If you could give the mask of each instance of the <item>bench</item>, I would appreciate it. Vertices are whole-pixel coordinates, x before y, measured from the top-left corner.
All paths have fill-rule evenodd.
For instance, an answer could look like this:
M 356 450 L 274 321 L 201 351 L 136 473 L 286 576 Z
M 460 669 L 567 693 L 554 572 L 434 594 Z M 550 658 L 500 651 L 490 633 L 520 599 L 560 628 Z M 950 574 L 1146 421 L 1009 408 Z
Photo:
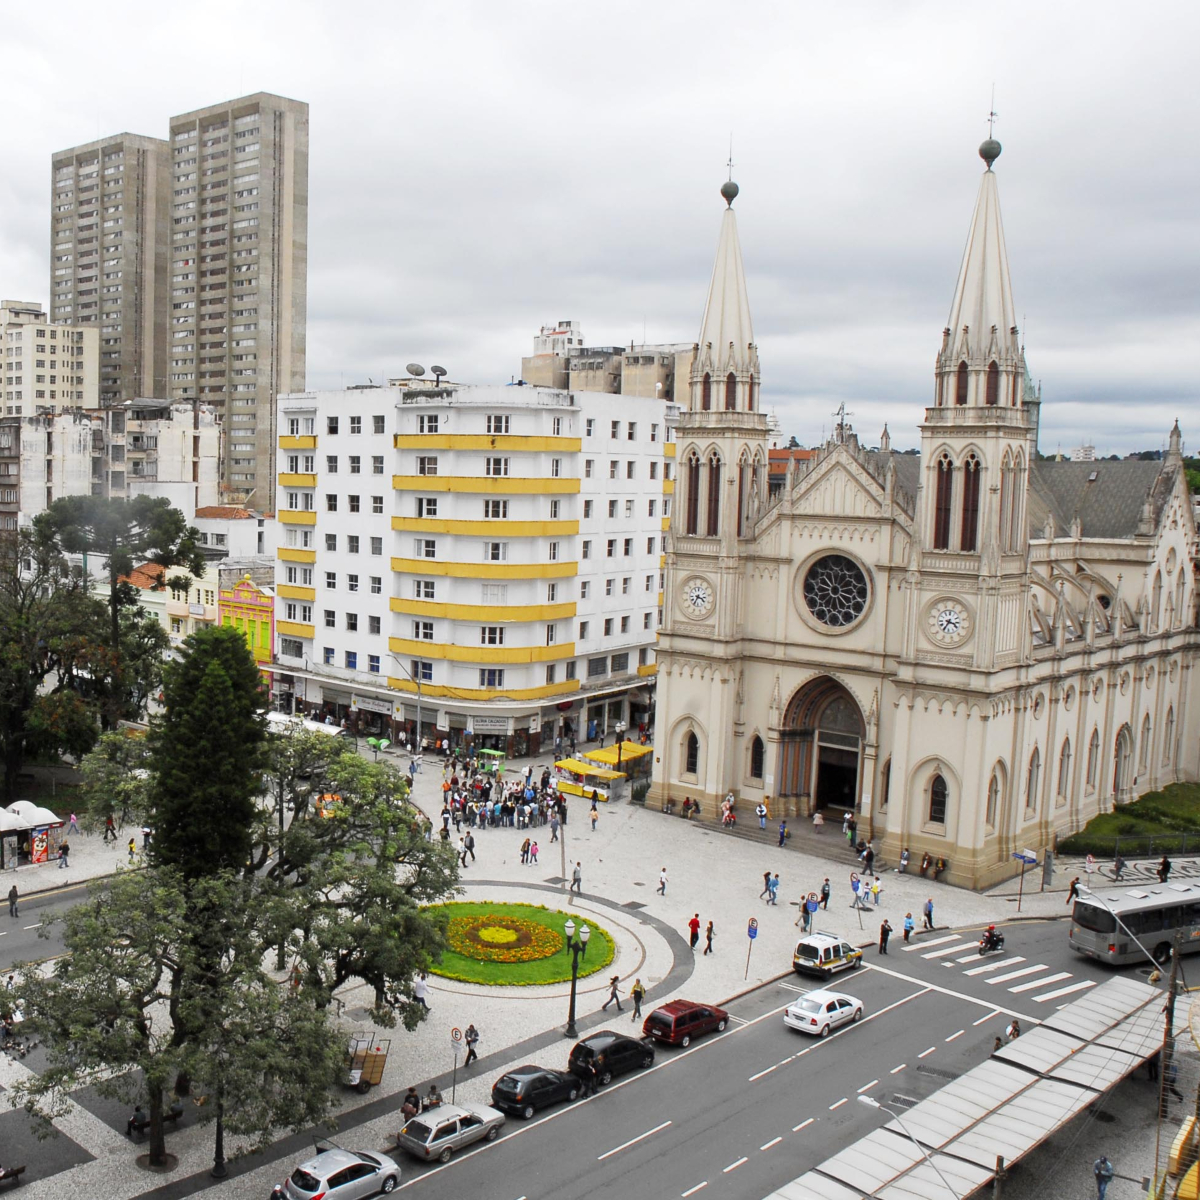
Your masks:
M 0 1183 L 14 1181 L 18 1187 L 20 1182 L 20 1177 L 26 1170 L 26 1165 L 17 1166 L 0 1169 Z
M 161 1114 L 164 1125 L 171 1124 L 179 1124 L 184 1114 L 183 1105 L 173 1106 Z M 132 1122 L 130 1134 L 144 1135 L 152 1121 L 148 1118 L 144 1121 Z

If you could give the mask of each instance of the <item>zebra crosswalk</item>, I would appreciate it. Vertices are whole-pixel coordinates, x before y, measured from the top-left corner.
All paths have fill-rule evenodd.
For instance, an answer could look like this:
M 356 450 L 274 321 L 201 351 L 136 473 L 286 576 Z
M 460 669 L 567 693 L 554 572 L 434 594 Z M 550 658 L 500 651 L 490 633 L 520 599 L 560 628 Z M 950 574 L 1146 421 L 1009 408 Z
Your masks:
M 1057 970 L 1043 963 L 1030 963 L 1024 956 L 1003 954 L 984 958 L 980 956 L 974 939 L 951 933 L 922 941 L 914 941 L 902 947 L 903 952 L 916 954 L 949 970 L 956 970 L 966 977 L 982 976 L 981 982 L 1004 988 L 1008 993 L 1025 996 L 1037 1003 L 1050 1003 L 1095 986 L 1098 981 L 1080 978 L 1070 971 Z

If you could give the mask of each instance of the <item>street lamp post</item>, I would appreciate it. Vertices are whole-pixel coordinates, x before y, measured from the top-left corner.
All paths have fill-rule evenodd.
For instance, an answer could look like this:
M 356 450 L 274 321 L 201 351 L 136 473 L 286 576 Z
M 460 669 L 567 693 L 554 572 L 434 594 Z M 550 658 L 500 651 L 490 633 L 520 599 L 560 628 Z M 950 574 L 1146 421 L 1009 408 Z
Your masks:
M 579 1037 L 576 1025 L 576 997 L 579 959 L 586 954 L 586 948 L 591 931 L 588 925 L 584 924 L 579 928 L 579 938 L 575 939 L 576 925 L 569 917 L 564 926 L 564 930 L 567 936 L 566 950 L 572 954 L 572 973 L 568 1021 L 565 1032 L 566 1037 L 573 1039 Z
M 617 721 L 614 726 L 617 740 L 618 757 L 616 767 L 617 771 L 621 770 L 624 734 L 628 727 L 626 721 Z
M 883 1110 L 895 1119 L 903 1132 L 915 1145 L 925 1160 L 935 1172 L 951 1196 L 958 1200 L 962 1199 L 942 1173 L 913 1134 L 909 1131 L 896 1111 L 867 1095 L 859 1095 L 859 1102 L 869 1107 Z

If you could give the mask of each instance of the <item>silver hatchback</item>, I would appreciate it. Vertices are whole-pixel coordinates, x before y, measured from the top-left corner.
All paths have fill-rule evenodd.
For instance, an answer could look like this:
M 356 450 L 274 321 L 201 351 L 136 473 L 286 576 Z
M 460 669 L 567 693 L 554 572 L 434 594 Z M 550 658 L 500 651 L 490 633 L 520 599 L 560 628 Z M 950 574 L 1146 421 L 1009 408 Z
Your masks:
M 351 1151 L 335 1148 L 324 1151 L 296 1167 L 286 1181 L 274 1189 L 273 1196 L 294 1200 L 314 1200 L 318 1197 L 326 1197 L 330 1200 L 354 1200 L 379 1194 L 389 1194 L 398 1186 L 401 1174 L 399 1165 L 389 1156 L 375 1152 Z
M 454 1153 L 478 1141 L 485 1140 L 490 1142 L 496 1138 L 505 1119 L 502 1113 L 488 1106 L 472 1104 L 456 1105 L 443 1104 L 409 1120 L 396 1136 L 397 1147 L 424 1161 L 438 1160 L 444 1163 L 449 1162 Z

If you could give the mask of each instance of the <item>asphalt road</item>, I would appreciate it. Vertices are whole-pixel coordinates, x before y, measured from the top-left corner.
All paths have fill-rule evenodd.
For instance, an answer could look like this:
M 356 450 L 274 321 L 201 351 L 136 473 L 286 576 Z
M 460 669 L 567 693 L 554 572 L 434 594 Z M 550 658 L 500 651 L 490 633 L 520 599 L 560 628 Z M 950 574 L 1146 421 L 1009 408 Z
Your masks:
M 725 1034 L 712 1036 L 685 1051 L 659 1048 L 655 1068 L 623 1078 L 593 1098 L 553 1110 L 530 1124 L 510 1119 L 497 1143 L 469 1151 L 447 1166 L 406 1165 L 403 1187 L 432 1200 L 473 1194 L 503 1200 L 581 1200 L 592 1197 L 763 1197 L 890 1118 L 856 1101 L 862 1095 L 907 1107 L 986 1058 L 1012 1014 L 1027 1026 L 1113 974 L 1109 969 L 1073 956 L 1066 944 L 1065 922 L 1010 924 L 1006 954 L 979 958 L 972 933 L 926 935 L 907 948 L 894 937 L 887 958 L 870 949 L 864 969 L 837 976 L 830 986 L 865 1001 L 865 1020 L 822 1041 L 791 1031 L 782 1024 L 782 1009 L 802 991 L 822 984 L 797 977 L 756 990 L 729 1006 L 737 1020 Z M 565 1048 L 546 1055 L 546 1066 L 565 1066 Z M 612 1029 L 631 1028 L 627 1018 L 616 1017 Z
M 49 938 L 39 937 L 39 929 L 51 914 L 58 915 L 87 896 L 88 882 L 80 882 L 49 892 L 37 893 L 20 898 L 18 916 L 14 918 L 9 917 L 7 902 L 0 906 L 0 973 L 16 963 L 38 961 L 61 954 L 62 950 L 61 930 L 54 930 Z

